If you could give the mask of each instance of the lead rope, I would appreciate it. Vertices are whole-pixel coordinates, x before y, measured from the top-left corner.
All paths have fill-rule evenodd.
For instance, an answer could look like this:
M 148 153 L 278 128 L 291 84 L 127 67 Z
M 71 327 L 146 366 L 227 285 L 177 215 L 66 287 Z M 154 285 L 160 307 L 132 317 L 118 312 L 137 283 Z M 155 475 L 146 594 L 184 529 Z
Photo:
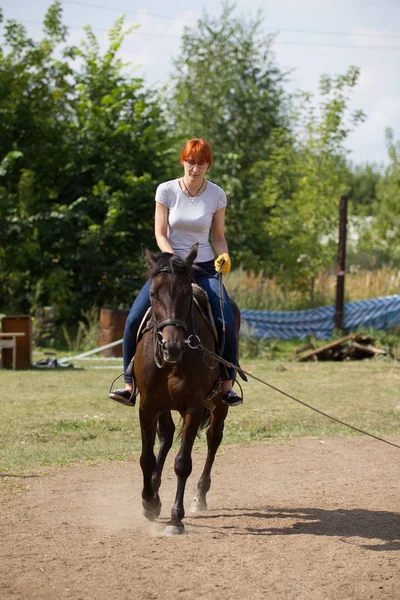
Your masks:
M 220 307 L 222 323 L 222 333 L 221 340 L 219 348 L 219 353 L 222 357 L 224 350 L 225 346 L 226 328 L 224 312 L 223 284 L 222 279 L 222 269 L 226 261 L 223 259 L 220 266 L 219 270 L 217 273 L 217 277 L 219 285 L 219 293 Z
M 400 449 L 400 445 L 396 444 L 385 439 L 358 428 L 324 412 L 278 388 L 242 369 L 242 368 L 227 361 L 220 356 L 204 347 L 200 341 L 195 347 L 192 343 L 191 339 L 190 342 L 186 341 L 191 349 L 196 349 L 212 357 L 228 367 L 239 370 L 248 376 L 268 387 L 284 395 L 294 401 L 333 421 L 349 428 L 357 432 L 392 446 L 396 448 Z
M 226 327 L 224 311 L 224 301 L 223 288 L 222 273 L 222 269 L 226 261 L 222 259 L 219 269 L 216 274 L 217 275 L 212 275 L 197 265 L 193 263 L 193 268 L 202 273 L 210 278 L 215 278 L 218 280 L 219 288 L 219 296 L 220 308 L 222 324 L 222 332 L 218 350 L 220 357 L 223 353 L 225 348 L 226 331 Z M 234 378 L 235 382 L 238 384 L 241 392 L 243 398 L 243 391 L 241 387 L 236 378 Z M 225 368 L 226 376 L 227 372 Z

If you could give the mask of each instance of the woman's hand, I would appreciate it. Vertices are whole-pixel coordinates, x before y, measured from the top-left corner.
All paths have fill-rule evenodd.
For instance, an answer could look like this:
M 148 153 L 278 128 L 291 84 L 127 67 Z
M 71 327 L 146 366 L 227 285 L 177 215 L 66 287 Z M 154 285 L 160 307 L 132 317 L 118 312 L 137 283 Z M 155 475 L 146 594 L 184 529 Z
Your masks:
M 231 269 L 231 261 L 230 257 L 228 253 L 223 253 L 218 256 L 215 260 L 214 265 L 217 272 L 225 273 L 229 273 Z
M 214 263 L 217 272 L 228 273 L 231 268 L 231 262 L 224 233 L 224 229 L 225 207 L 220 209 L 215 213 L 212 224 L 212 243 L 214 250 L 218 255 Z

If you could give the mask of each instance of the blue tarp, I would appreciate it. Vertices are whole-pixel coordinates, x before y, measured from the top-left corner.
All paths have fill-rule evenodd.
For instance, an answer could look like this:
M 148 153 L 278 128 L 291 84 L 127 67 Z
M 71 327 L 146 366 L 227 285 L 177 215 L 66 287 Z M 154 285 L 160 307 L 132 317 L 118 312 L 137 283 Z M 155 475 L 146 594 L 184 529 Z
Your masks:
M 320 340 L 332 337 L 334 331 L 335 309 L 333 305 L 319 308 L 296 311 L 276 311 L 242 310 L 242 332 L 246 331 L 258 338 L 271 338 L 286 339 L 297 338 L 302 339 L 309 335 L 313 335 Z M 344 310 L 344 330 L 354 330 L 360 328 L 371 328 L 379 330 L 388 330 L 400 324 L 400 295 L 393 295 L 366 300 L 345 303 Z

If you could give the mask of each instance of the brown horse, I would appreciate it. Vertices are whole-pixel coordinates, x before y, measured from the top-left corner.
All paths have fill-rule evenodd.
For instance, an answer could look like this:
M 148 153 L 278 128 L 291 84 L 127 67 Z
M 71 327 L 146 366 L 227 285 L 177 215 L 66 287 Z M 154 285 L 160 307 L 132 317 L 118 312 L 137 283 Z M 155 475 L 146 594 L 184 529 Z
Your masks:
M 219 376 L 219 366 L 212 358 L 203 356 L 200 351 L 189 346 L 196 346 L 198 339 L 205 348 L 215 351 L 215 341 L 212 331 L 201 315 L 192 297 L 192 264 L 197 255 L 198 244 L 194 244 L 185 260 L 168 253 L 153 254 L 143 246 L 143 255 L 148 266 L 151 283 L 150 293 L 152 312 L 152 327 L 145 331 L 137 347 L 134 365 L 135 378 L 140 394 L 139 412 L 142 438 L 142 451 L 140 461 L 143 474 L 142 502 L 144 515 L 150 520 L 157 519 L 161 510 L 159 491 L 164 463 L 173 441 L 175 427 L 170 410 L 178 410 L 183 420 L 180 447 L 175 459 L 175 471 L 177 478 L 177 491 L 169 522 L 165 530 L 167 535 L 183 533 L 184 501 L 185 486 L 192 469 L 192 447 L 199 429 L 209 424 L 207 432 L 208 454 L 203 472 L 199 480 L 197 494 L 192 506 L 192 512 L 207 509 L 206 496 L 211 484 L 211 471 L 215 456 L 223 436 L 224 423 L 229 407 L 223 404 L 219 395 L 214 399 L 215 407 L 210 414 L 205 407 L 206 397 L 212 389 Z M 237 333 L 240 325 L 240 311 L 232 302 Z M 159 437 L 160 445 L 157 458 L 153 452 L 157 432 Z

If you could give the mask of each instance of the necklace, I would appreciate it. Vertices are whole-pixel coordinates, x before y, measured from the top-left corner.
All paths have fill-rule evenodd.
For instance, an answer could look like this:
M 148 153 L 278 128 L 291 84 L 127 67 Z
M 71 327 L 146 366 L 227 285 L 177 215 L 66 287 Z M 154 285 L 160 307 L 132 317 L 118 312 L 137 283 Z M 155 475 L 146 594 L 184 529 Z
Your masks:
M 200 187 L 199 188 L 195 193 L 196 194 L 192 195 L 186 185 L 183 176 L 181 180 L 186 191 L 190 198 L 194 198 L 198 195 L 204 184 L 204 178 L 203 180 Z

